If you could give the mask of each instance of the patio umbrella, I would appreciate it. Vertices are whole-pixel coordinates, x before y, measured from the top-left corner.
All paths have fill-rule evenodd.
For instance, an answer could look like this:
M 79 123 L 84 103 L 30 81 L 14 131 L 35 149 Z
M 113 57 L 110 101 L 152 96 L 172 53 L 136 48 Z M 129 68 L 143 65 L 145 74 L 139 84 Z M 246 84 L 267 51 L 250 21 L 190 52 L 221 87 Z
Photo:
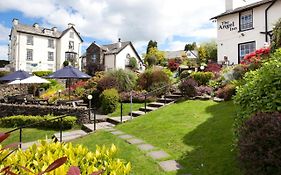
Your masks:
M 31 76 L 22 80 L 15 80 L 7 84 L 13 85 L 12 84 L 36 84 L 50 83 L 49 81 L 45 79 L 34 75 L 35 76 Z M 35 90 L 36 86 L 34 86 L 33 96 L 34 94 L 35 96 Z
M 0 78 L 0 81 L 8 81 L 21 80 L 27 78 L 31 76 L 29 73 L 22 70 L 18 70 L 18 71 L 11 73 L 5 76 Z
M 70 79 L 87 79 L 92 77 L 82 72 L 78 69 L 71 66 L 66 66 L 63 68 L 58 70 L 52 74 L 49 75 L 44 78 L 59 79 L 65 79 L 69 80 L 70 83 Z M 70 84 L 69 86 L 69 100 L 70 98 Z
M 36 76 L 31 76 L 22 80 L 15 80 L 7 84 L 37 84 L 50 83 L 49 81 L 43 78 Z

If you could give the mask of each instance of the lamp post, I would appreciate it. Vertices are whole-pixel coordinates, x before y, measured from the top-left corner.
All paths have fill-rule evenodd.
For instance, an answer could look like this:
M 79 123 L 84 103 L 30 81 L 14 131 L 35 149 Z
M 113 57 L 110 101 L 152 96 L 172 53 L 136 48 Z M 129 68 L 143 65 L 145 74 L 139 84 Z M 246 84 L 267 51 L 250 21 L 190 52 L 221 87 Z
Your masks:
M 87 97 L 89 101 L 89 109 L 88 107 L 89 111 L 89 119 L 91 122 L 91 101 L 93 97 L 92 95 L 88 95 Z M 96 117 L 94 113 L 94 130 L 96 130 Z
M 58 90 L 59 96 L 59 101 L 60 99 L 61 93 L 61 89 Z

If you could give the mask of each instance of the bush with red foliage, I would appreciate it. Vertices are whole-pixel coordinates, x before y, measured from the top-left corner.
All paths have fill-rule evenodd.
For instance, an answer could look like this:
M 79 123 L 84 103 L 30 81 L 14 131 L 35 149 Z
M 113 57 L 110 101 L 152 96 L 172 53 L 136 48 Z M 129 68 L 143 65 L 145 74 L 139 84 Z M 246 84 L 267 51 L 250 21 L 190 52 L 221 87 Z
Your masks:
M 270 48 L 262 48 L 260 49 L 259 49 L 255 51 L 244 56 L 243 60 L 241 62 L 242 65 L 246 65 L 250 68 L 248 69 L 255 69 L 259 67 L 263 59 L 269 58 L 268 57 L 270 53 Z
M 208 63 L 206 68 L 203 70 L 206 72 L 211 72 L 215 74 L 215 73 L 219 73 L 221 70 L 221 65 L 220 65 L 216 63 Z
M 70 90 L 73 91 L 78 88 L 83 87 L 85 87 L 87 83 L 87 81 L 79 80 L 81 81 L 79 81 L 74 84 L 70 86 Z
M 211 95 L 213 91 L 214 90 L 210 87 L 206 86 L 198 86 L 200 87 L 196 87 L 196 92 L 198 96 L 207 95 Z
M 118 83 L 115 77 L 109 76 L 104 76 L 103 78 L 98 81 L 97 85 L 97 89 L 102 92 L 103 91 L 107 89 L 116 88 L 114 89 L 119 89 L 118 84 Z
M 258 113 L 253 116 L 244 123 L 239 129 L 239 138 L 238 142 L 239 158 L 241 166 L 244 170 L 245 174 L 252 175 L 279 175 L 281 171 L 281 112 L 275 112 L 273 113 Z
M 178 69 L 178 68 L 180 64 L 174 59 L 169 59 L 168 62 L 168 67 L 172 72 Z
M 197 95 L 196 87 L 198 87 L 198 83 L 193 79 L 191 78 L 186 79 L 182 80 L 178 87 L 181 92 L 184 96 L 191 97 L 193 97 Z

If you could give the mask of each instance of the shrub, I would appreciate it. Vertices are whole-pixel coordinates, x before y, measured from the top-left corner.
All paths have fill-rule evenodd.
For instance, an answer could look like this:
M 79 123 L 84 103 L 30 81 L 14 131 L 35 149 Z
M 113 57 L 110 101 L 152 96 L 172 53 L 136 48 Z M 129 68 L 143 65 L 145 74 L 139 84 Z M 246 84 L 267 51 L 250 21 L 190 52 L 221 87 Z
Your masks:
M 181 80 L 184 79 L 188 78 L 190 75 L 191 74 L 189 70 L 185 70 L 180 73 L 180 78 Z
M 148 65 L 148 66 L 152 66 L 157 64 L 157 58 L 154 56 L 149 56 L 149 58 L 148 56 L 146 60 Z
M 165 73 L 166 73 L 166 74 L 169 78 L 173 78 L 173 71 L 172 73 L 169 69 L 165 68 L 161 70 Z
M 206 72 L 219 73 L 221 70 L 221 65 L 220 65 L 216 63 L 208 63 L 206 68 L 203 70 Z
M 213 91 L 214 90 L 210 87 L 206 86 L 198 86 L 200 87 L 196 87 L 196 93 L 198 96 L 207 95 L 211 95 Z
M 172 72 L 178 69 L 179 65 L 179 63 L 177 63 L 175 59 L 169 59 L 168 62 L 168 67 Z
M 52 74 L 52 71 L 36 71 L 32 72 L 32 74 L 40 77 L 48 76 L 48 75 Z
M 194 72 L 190 75 L 196 82 L 197 80 L 198 85 L 207 85 L 207 84 L 214 76 L 215 75 L 211 72 Z
M 93 152 L 90 151 L 85 147 L 81 145 L 73 145 L 70 143 L 51 142 L 49 143 L 46 141 L 41 141 L 39 145 L 35 144 L 24 151 L 20 150 L 17 151 L 12 154 L 6 159 L 0 165 L 7 166 L 11 165 L 12 167 L 11 171 L 20 174 L 27 174 L 26 170 L 18 167 L 20 166 L 25 167 L 31 170 L 36 173 L 46 169 L 53 161 L 63 156 L 67 156 L 67 161 L 63 165 L 47 174 L 60 174 L 62 175 L 67 174 L 68 169 L 72 166 L 78 166 L 82 174 L 89 174 L 100 170 L 104 170 L 103 174 L 122 174 L 126 175 L 130 173 L 131 165 L 123 160 L 119 159 L 115 157 L 117 150 L 113 144 L 110 148 L 103 146 L 102 147 L 96 146 L 96 150 Z
M 137 82 L 138 87 L 142 90 L 150 91 L 154 90 L 155 84 L 160 83 L 167 85 L 171 84 L 170 83 L 170 80 L 166 73 L 159 69 L 149 69 L 144 72 L 145 73 L 140 74 L 140 75 Z
M 237 90 L 237 94 L 234 99 L 236 104 L 240 107 L 240 117 L 244 116 L 246 117 L 254 113 L 259 112 L 277 111 L 281 111 L 281 102 L 280 100 L 281 94 L 281 50 L 280 48 L 272 57 L 268 62 L 264 63 L 262 67 L 254 71 L 247 72 L 244 78 L 246 84 L 238 87 Z
M 148 92 L 144 91 L 133 91 L 129 92 L 123 92 L 120 94 L 120 98 L 121 98 L 123 102 L 130 102 L 130 96 L 132 93 L 132 101 L 135 103 L 141 103 L 145 102 L 145 94 Z M 146 101 L 149 102 L 155 101 L 157 99 L 153 96 L 147 96 L 147 97 Z
M 106 76 L 113 77 L 116 79 L 117 86 L 115 88 L 119 91 L 123 92 L 124 91 L 129 91 L 133 89 L 136 83 L 137 79 L 137 77 L 135 73 L 129 70 L 125 70 L 119 69 L 118 70 L 110 71 L 106 74 L 108 75 Z
M 184 96 L 193 97 L 197 95 L 196 92 L 196 88 L 198 85 L 198 84 L 194 79 L 190 78 L 188 79 L 182 80 L 179 85 L 179 89 Z
M 11 72 L 7 71 L 0 71 L 0 77 L 2 77 L 9 74 Z
M 231 100 L 234 95 L 235 95 L 236 91 L 236 86 L 232 84 L 228 84 L 224 86 L 225 87 L 219 88 L 216 92 L 216 97 L 221 98 L 222 98 L 226 101 L 227 101 Z
M 119 99 L 118 91 L 115 89 L 107 89 L 103 91 L 100 98 L 101 98 L 101 106 L 103 113 L 107 114 L 110 113 L 114 112 L 116 109 L 118 105 Z
M 109 76 L 105 76 L 97 82 L 97 89 L 101 91 L 105 91 L 103 90 L 114 88 L 119 89 L 118 84 L 116 77 Z
M 239 157 L 240 163 L 246 174 L 253 175 L 276 175 L 280 174 L 281 170 L 281 134 L 281 112 L 277 113 L 259 113 L 253 116 L 244 123 L 239 129 L 239 139 L 238 143 Z
M 138 65 L 137 66 L 137 61 L 135 57 L 131 57 L 129 60 L 129 66 L 133 69 L 137 69 Z
M 19 127 L 24 125 L 33 124 L 31 123 L 35 124 L 29 127 L 36 128 L 45 128 L 56 129 L 60 129 L 60 121 L 58 120 L 53 120 L 46 122 L 36 124 L 38 123 L 36 122 L 41 122 L 46 120 L 50 120 L 51 119 L 56 118 L 56 116 L 49 116 L 51 115 L 43 116 L 32 116 L 16 115 L 18 116 L 13 116 L 1 118 L 0 121 L 1 126 L 6 127 Z M 68 116 L 63 118 L 62 123 L 63 129 L 71 129 L 76 123 L 77 118 L 72 116 Z

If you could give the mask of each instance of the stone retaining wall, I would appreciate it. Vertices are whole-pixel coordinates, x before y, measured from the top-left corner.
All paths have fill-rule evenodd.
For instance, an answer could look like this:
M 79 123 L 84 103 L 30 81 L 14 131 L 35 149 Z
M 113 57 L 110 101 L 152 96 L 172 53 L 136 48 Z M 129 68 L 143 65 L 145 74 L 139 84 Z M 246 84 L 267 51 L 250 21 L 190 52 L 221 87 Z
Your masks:
M 86 107 L 79 107 L 61 106 L 57 106 L 37 105 L 24 105 L 10 104 L 0 103 L 0 118 L 3 117 L 17 115 L 37 115 L 44 116 L 42 115 L 52 114 L 55 116 L 63 115 L 66 114 L 72 116 L 76 116 L 78 120 L 77 120 L 79 124 L 81 124 L 90 123 L 88 113 L 88 111 Z
M 27 94 L 28 90 L 28 89 L 27 85 L 23 85 L 23 83 L 20 87 L 20 85 L 12 85 L 4 84 L 0 84 L 0 99 L 1 99 L 5 96 L 7 96 L 17 94 Z

